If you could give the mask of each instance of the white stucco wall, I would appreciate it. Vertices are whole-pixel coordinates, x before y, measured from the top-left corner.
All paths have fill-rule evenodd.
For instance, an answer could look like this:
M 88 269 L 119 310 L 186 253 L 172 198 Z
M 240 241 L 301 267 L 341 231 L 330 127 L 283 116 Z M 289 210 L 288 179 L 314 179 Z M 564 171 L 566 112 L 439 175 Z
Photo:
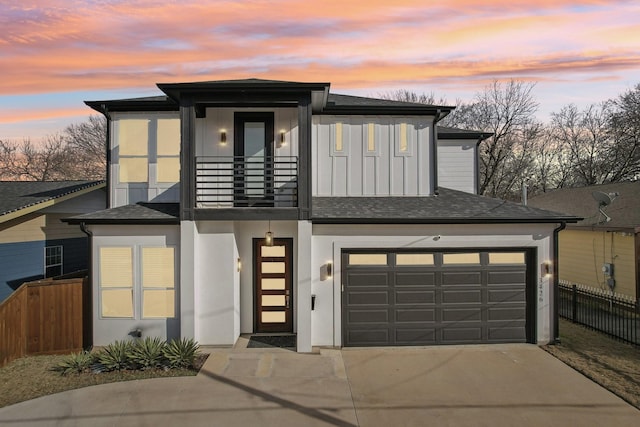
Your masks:
M 92 267 L 93 299 L 93 345 L 98 346 L 108 345 L 116 340 L 124 340 L 131 339 L 128 333 L 136 329 L 141 329 L 143 337 L 149 336 L 167 339 L 180 337 L 180 314 L 179 301 L 176 301 L 176 317 L 169 319 L 143 319 L 140 312 L 141 290 L 139 286 L 134 286 L 134 308 L 135 318 L 130 319 L 112 318 L 101 318 L 99 285 L 100 281 L 99 248 L 103 246 L 130 246 L 137 248 L 144 246 L 172 246 L 176 248 L 176 277 L 175 290 L 178 295 L 181 289 L 179 278 L 180 254 L 180 231 L 178 226 L 107 225 L 92 225 L 89 230 L 93 233 L 92 243 L 93 257 Z M 138 267 L 134 261 L 134 274 L 139 274 Z
M 554 225 L 534 224 L 517 224 L 513 225 L 422 225 L 313 225 L 312 260 L 312 293 L 316 295 L 315 310 L 311 313 L 312 335 L 312 346 L 342 346 L 341 297 L 341 253 L 342 249 L 363 248 L 430 248 L 438 250 L 449 248 L 505 248 L 509 247 L 528 248 L 536 248 L 538 263 L 553 260 L 552 238 Z M 551 337 L 553 296 L 551 277 L 543 278 L 537 277 L 537 343 L 548 343 Z M 323 270 L 328 262 L 332 262 L 334 274 L 332 278 L 323 280 Z M 538 275 L 540 266 L 533 266 Z

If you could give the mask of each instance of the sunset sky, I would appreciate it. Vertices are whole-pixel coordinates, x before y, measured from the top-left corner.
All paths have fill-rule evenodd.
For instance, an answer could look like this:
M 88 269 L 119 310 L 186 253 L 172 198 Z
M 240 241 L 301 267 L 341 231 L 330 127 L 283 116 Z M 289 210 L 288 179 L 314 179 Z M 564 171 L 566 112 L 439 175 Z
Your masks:
M 546 121 L 550 113 L 571 102 L 582 106 L 612 98 L 640 83 L 640 1 L 608 0 L 486 0 L 429 1 L 425 0 L 258 0 L 254 1 L 178 0 L 0 0 L 0 139 L 37 138 L 63 129 L 68 123 L 81 122 L 92 112 L 82 101 L 157 95 L 156 83 L 198 81 L 255 77 L 282 80 L 330 82 L 332 92 L 369 96 L 400 88 L 443 96 L 452 103 L 458 98 L 466 102 L 493 80 L 513 78 L 537 83 L 533 93 L 540 105 L 539 118 Z

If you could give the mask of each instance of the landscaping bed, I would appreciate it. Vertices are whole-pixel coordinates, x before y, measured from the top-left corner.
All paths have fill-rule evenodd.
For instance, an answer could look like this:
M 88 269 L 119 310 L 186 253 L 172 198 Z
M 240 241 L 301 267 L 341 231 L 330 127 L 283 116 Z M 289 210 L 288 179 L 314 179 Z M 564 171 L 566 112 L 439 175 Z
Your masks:
M 563 319 L 560 319 L 560 343 L 541 347 L 557 358 L 600 385 L 606 388 L 640 410 L 640 347 L 615 340 L 601 333 Z

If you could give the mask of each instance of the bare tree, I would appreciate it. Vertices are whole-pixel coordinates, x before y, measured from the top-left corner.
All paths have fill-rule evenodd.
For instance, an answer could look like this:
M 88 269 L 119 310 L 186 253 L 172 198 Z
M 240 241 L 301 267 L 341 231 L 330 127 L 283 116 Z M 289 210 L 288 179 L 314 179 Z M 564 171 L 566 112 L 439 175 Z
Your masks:
M 91 115 L 87 121 L 75 124 L 71 124 L 64 129 L 63 133 L 68 149 L 72 151 L 76 160 L 74 175 L 83 177 L 83 179 L 104 179 L 106 171 L 106 120 L 103 116 Z
M 21 141 L 9 140 L 0 141 L 0 179 L 42 181 L 98 179 L 103 179 L 106 173 L 106 120 L 98 116 L 91 116 L 87 122 L 69 125 L 62 133 L 47 135 L 40 143 L 34 143 L 28 137 Z
M 541 135 L 543 127 L 535 118 L 538 105 L 531 93 L 535 85 L 512 80 L 505 83 L 495 81 L 481 92 L 477 94 L 473 103 L 460 107 L 456 115 L 456 125 L 469 129 L 492 133 L 492 136 L 480 144 L 480 194 L 509 199 L 518 199 L 522 182 L 532 174 L 533 160 L 535 152 L 536 142 Z
M 457 99 L 453 104 L 447 101 L 446 97 L 437 97 L 433 92 L 429 93 L 419 93 L 404 89 L 396 90 L 378 93 L 376 97 L 383 99 L 431 105 L 440 106 L 453 106 L 456 108 L 439 122 L 439 125 L 444 126 L 456 127 L 457 109 L 463 105 L 461 100 Z

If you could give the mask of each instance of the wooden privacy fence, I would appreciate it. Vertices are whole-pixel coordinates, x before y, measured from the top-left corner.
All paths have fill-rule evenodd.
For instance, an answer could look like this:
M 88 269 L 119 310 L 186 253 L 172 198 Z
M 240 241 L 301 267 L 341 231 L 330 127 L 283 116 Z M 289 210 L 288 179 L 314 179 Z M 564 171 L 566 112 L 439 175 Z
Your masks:
M 23 284 L 6 300 L 0 306 L 0 367 L 14 359 L 28 355 L 66 353 L 83 349 L 90 345 L 90 292 L 87 278 L 75 278 L 73 279 L 48 279 Z

